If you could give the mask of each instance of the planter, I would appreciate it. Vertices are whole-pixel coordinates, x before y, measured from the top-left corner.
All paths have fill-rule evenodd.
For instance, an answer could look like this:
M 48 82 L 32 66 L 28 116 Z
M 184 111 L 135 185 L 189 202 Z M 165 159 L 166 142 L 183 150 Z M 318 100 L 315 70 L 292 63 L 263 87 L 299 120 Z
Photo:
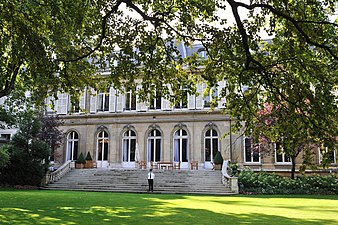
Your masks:
M 91 160 L 86 160 L 85 167 L 86 168 L 93 168 L 93 161 Z
M 84 164 L 82 163 L 75 163 L 75 168 L 78 169 L 83 169 L 84 168 Z
M 221 170 L 222 168 L 222 164 L 215 164 L 214 166 L 214 170 Z

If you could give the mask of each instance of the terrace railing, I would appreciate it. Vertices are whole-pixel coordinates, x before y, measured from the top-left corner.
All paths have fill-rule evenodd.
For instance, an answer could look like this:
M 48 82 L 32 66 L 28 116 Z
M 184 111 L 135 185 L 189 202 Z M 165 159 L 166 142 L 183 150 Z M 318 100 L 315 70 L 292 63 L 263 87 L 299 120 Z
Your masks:
M 46 180 L 45 184 L 48 184 L 56 181 L 60 179 L 67 174 L 71 170 L 73 166 L 72 167 L 72 162 L 71 160 L 67 160 L 61 167 L 59 167 L 56 171 L 48 173 L 46 176 Z
M 229 161 L 228 160 L 224 160 L 223 162 L 222 171 L 222 183 L 227 187 L 229 187 L 232 192 L 237 193 L 239 192 L 238 183 L 238 177 L 231 177 L 228 173 L 228 165 Z

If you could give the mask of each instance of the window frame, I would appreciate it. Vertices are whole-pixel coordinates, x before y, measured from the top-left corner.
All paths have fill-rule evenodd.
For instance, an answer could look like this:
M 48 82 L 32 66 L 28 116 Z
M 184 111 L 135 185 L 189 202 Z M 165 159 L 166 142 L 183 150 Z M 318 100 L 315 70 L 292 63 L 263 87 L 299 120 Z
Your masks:
M 281 143 L 277 142 L 277 144 L 275 141 L 274 145 L 275 159 L 275 164 L 282 165 L 290 165 L 292 164 L 291 157 L 287 158 L 285 153 L 283 151 L 283 145 L 282 147 Z M 278 155 L 282 157 L 282 161 L 278 161 Z M 281 147 L 281 153 L 278 153 L 278 152 Z
M 245 142 L 243 143 L 244 149 L 243 150 L 244 154 L 244 158 L 243 156 L 244 160 L 243 159 L 244 163 L 244 164 L 248 164 L 253 165 L 253 164 L 260 165 L 261 163 L 261 154 L 259 146 L 258 149 L 258 161 L 254 161 L 254 153 L 253 149 L 254 150 L 253 146 L 254 146 L 253 142 L 253 138 L 251 137 L 245 137 L 243 141 Z M 247 148 L 246 150 L 247 145 L 246 144 L 246 140 L 247 140 L 249 139 L 251 140 L 250 151 L 250 161 L 247 160 L 246 156 L 247 154 L 246 155 Z

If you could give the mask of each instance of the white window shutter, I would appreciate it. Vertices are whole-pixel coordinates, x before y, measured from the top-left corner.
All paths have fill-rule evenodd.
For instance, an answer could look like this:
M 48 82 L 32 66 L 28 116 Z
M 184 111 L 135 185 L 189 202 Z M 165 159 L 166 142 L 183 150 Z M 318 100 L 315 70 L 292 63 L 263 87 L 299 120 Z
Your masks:
M 0 105 L 4 105 L 5 99 L 6 101 L 6 96 L 2 97 L 0 99 Z
M 64 93 L 62 94 L 58 94 L 57 107 L 58 105 L 57 109 L 57 113 L 60 114 L 67 114 L 68 110 L 68 105 L 69 101 L 68 94 L 64 94 Z
M 172 110 L 171 103 L 170 105 L 170 100 L 163 97 L 162 98 L 162 105 L 161 103 L 162 110 Z M 169 90 L 170 96 L 172 93 L 172 91 L 169 83 L 167 86 Z
M 80 111 L 82 112 L 86 112 L 86 88 L 80 97 L 79 103 Z
M 147 111 L 148 108 L 146 102 L 142 101 L 144 102 L 140 102 L 139 95 L 137 95 L 136 98 L 136 110 L 139 111 Z M 139 89 L 142 89 L 142 85 L 140 84 L 138 84 L 137 87 L 137 93 Z
M 123 111 L 125 107 L 125 94 L 123 94 L 119 92 L 116 99 L 117 103 L 116 101 L 116 112 L 123 112 Z
M 204 102 L 203 93 L 205 85 L 202 83 L 198 83 L 197 86 L 197 90 L 198 96 L 196 96 L 196 109 L 203 109 L 204 107 Z
M 219 81 L 218 84 L 218 94 L 220 97 L 220 95 L 222 91 L 222 89 L 226 87 L 226 81 L 222 80 L 224 81 Z M 226 99 L 227 98 L 223 97 L 219 99 L 218 104 L 218 108 L 225 108 Z
M 55 109 L 57 106 L 55 105 L 56 103 L 53 96 L 48 96 L 46 100 L 45 99 L 46 104 L 45 102 L 46 106 L 46 110 L 47 114 L 50 114 L 55 113 Z M 54 103 L 54 108 L 53 106 Z
M 112 87 L 110 87 L 109 94 L 109 112 L 115 112 L 116 110 L 115 104 L 116 102 L 116 90 Z
M 90 102 L 90 113 L 96 113 L 97 111 L 97 91 L 96 91 L 93 89 L 91 89 Z
M 195 109 L 195 95 L 192 95 L 188 94 L 188 109 Z

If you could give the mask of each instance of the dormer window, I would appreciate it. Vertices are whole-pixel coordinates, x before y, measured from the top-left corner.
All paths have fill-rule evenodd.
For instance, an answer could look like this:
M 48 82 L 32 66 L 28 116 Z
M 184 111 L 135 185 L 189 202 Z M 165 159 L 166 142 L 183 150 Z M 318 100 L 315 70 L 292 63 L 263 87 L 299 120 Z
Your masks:
M 198 55 L 201 59 L 207 59 L 207 53 L 205 49 L 203 48 L 202 48 L 197 51 Z

